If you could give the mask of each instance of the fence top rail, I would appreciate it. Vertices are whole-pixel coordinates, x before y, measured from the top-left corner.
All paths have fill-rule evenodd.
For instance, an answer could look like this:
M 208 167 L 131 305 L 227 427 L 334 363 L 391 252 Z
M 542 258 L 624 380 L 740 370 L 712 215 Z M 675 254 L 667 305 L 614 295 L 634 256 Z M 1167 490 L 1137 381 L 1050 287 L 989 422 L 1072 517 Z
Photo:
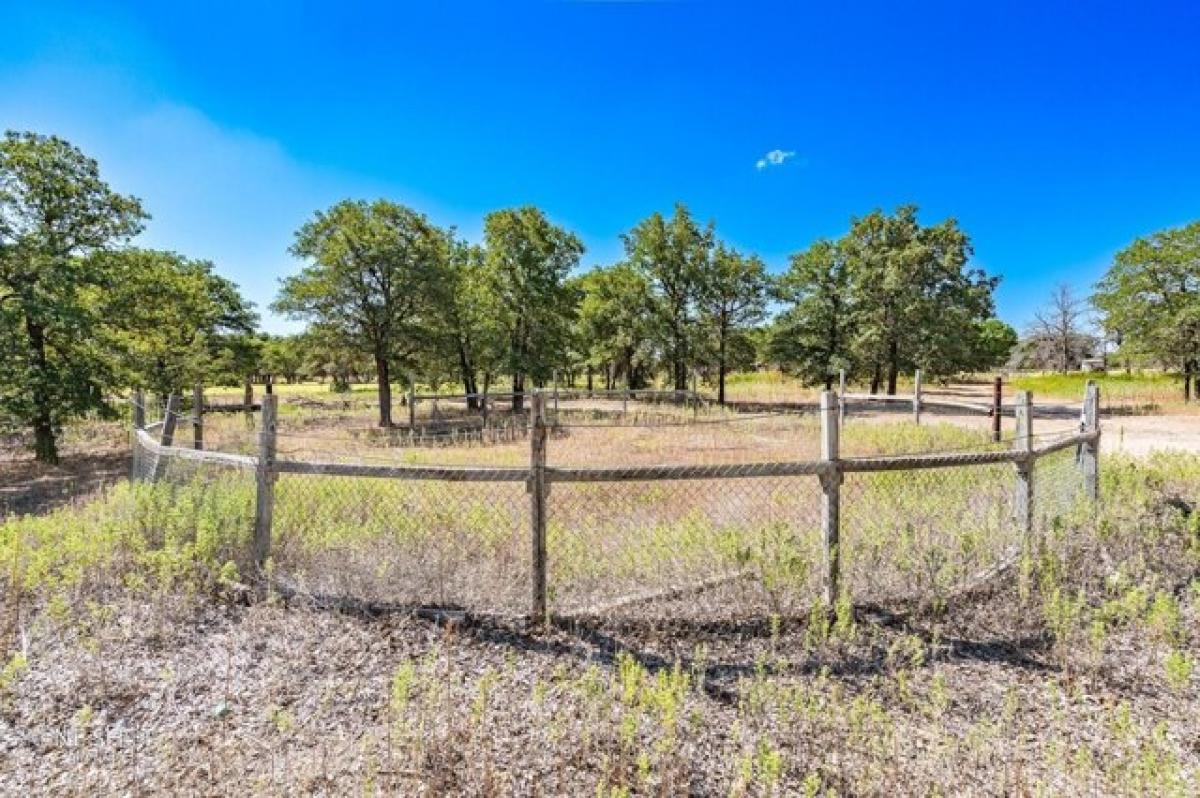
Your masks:
M 277 460 L 273 468 L 278 473 L 419 480 L 481 482 L 520 482 L 529 479 L 530 469 L 525 467 L 519 468 L 453 466 L 379 465 L 281 460 Z
M 200 450 L 178 446 L 165 446 L 156 441 L 146 429 L 136 431 L 138 444 L 153 454 L 227 466 L 252 469 L 257 467 L 257 457 L 230 453 L 206 450 Z
M 572 468 L 546 467 L 545 474 L 554 482 L 601 482 L 710 479 L 825 475 L 836 470 L 844 473 L 919 470 L 1030 461 L 1061 450 L 1097 440 L 1100 432 L 1094 430 L 1065 436 L 1028 451 L 1013 449 L 986 451 L 852 457 L 833 460 L 728 464 Z M 529 467 L 502 467 L 394 465 L 277 460 L 273 467 L 278 473 L 442 481 L 525 482 L 531 476 Z M 137 430 L 138 444 L 155 454 L 242 468 L 257 468 L 258 457 L 161 445 L 145 430 Z
M 793 462 L 699 465 L 674 465 L 622 467 L 576 468 L 550 467 L 545 470 L 553 482 L 603 482 L 710 479 L 820 475 L 835 470 L 836 464 L 831 461 L 799 461 Z

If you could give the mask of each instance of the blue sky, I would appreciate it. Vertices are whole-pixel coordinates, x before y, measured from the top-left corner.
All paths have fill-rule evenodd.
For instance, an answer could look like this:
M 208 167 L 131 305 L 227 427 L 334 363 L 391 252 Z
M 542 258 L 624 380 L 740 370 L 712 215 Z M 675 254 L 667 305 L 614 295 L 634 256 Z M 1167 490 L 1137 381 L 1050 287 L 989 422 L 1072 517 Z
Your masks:
M 43 4 L 0 0 L 0 127 L 59 133 L 97 157 L 112 186 L 141 197 L 154 217 L 140 243 L 211 259 L 262 308 L 268 330 L 296 329 L 265 312 L 280 277 L 299 267 L 286 252 L 293 232 L 311 212 L 346 197 L 395 199 L 477 238 L 484 212 L 532 202 L 583 237 L 588 265 L 620 258 L 619 234 L 647 214 L 682 200 L 736 246 L 762 255 L 775 271 L 816 238 L 844 233 L 851 216 L 912 201 L 929 223 L 954 215 L 974 239 L 977 263 L 1004 278 L 997 296 L 1000 315 L 1020 327 L 1059 281 L 1086 292 L 1115 252 L 1135 236 L 1200 218 L 1200 3 L 873 3 L 557 2 L 297 5 L 244 3 Z

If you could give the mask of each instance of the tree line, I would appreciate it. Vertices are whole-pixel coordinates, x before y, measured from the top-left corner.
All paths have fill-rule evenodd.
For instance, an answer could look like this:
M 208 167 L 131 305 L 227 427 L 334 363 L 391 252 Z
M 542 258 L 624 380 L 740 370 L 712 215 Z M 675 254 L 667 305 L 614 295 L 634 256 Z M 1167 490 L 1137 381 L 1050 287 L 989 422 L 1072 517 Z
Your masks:
M 66 419 L 104 410 L 104 395 L 135 386 L 166 395 L 197 383 L 248 384 L 254 375 L 325 378 L 337 390 L 367 378 L 378 383 L 380 425 L 391 425 L 392 385 L 408 383 L 411 374 L 477 396 L 504 382 L 511 390 L 513 410 L 521 411 L 525 392 L 561 374 L 573 382 L 642 388 L 659 381 L 683 390 L 696 372 L 713 384 L 723 403 L 727 373 L 769 364 L 828 387 L 840 370 L 876 390 L 895 393 L 898 375 L 918 366 L 934 377 L 987 369 L 1004 362 L 1018 339 L 1013 329 L 993 316 L 996 278 L 971 265 L 971 240 L 954 219 L 923 225 L 913 205 L 854 218 L 842 238 L 817 241 L 792 257 L 782 275 L 770 275 L 760 257 L 736 250 L 683 204 L 641 220 L 622 236 L 623 256 L 614 264 L 582 269 L 584 248 L 580 238 L 531 205 L 488 213 L 480 242 L 470 242 L 411 208 L 386 200 L 345 200 L 315 214 L 298 228 L 290 250 L 302 267 L 282 281 L 272 310 L 306 323 L 305 333 L 266 337 L 251 303 L 207 261 L 130 245 L 149 217 L 138 199 L 117 193 L 102 180 L 96 162 L 61 138 L 8 131 L 0 147 L 0 412 L 33 430 L 37 458 L 52 463 L 57 457 L 56 437 Z M 1129 341 L 1177 359 L 1186 374 L 1196 373 L 1196 235 L 1141 241 L 1119 257 L 1096 300 Z M 1146 279 L 1169 293 L 1171 335 L 1146 325 Z

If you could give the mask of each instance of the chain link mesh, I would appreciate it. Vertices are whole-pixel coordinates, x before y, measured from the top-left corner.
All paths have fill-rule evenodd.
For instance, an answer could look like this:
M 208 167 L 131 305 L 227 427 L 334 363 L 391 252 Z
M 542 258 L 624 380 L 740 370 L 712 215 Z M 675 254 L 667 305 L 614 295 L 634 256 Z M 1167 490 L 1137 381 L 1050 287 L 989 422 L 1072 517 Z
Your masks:
M 603 615 L 617 613 L 641 617 L 720 617 L 795 613 L 815 600 L 820 582 L 820 488 L 816 476 L 613 482 L 555 482 L 549 494 L 547 539 L 550 605 L 563 614 Z
M 594 406 L 613 399 L 560 397 L 547 448 L 547 556 L 550 611 L 560 614 L 662 619 L 694 617 L 710 619 L 805 613 L 820 599 L 825 572 L 821 522 L 822 486 L 816 475 L 746 476 L 751 463 L 803 464 L 819 459 L 820 421 L 812 412 L 758 413 L 639 400 L 638 417 Z M 280 461 L 389 465 L 471 466 L 479 469 L 472 481 L 283 473 L 275 479 L 271 566 L 275 575 L 302 593 L 380 604 L 453 608 L 484 614 L 525 615 L 531 606 L 533 557 L 530 498 L 525 483 L 488 475 L 487 467 L 529 468 L 531 450 L 523 416 L 508 416 L 513 436 L 489 440 L 468 435 L 403 439 L 411 430 L 374 427 L 372 407 L 280 403 L 277 450 Z M 1016 516 L 1016 466 L 1011 463 L 977 463 L 943 468 L 845 474 L 840 496 L 842 587 L 855 602 L 880 603 L 916 599 L 935 602 L 1010 563 L 1026 539 Z M 183 511 L 199 502 L 227 501 L 244 563 L 253 526 L 258 422 L 244 413 L 214 413 L 205 417 L 205 448 L 249 456 L 215 463 L 189 450 L 192 414 L 179 410 L 173 448 L 156 446 L 162 427 L 134 436 L 133 477 L 160 484 Z M 956 420 L 924 415 L 920 426 L 889 413 L 887 424 L 852 414 L 840 432 L 842 457 L 1007 450 L 1013 447 L 1011 430 L 997 443 L 988 426 L 964 429 Z M 1076 446 L 1041 457 L 1033 465 L 1035 533 L 1079 506 L 1084 484 Z M 664 465 L 710 466 L 700 479 L 685 479 L 668 469 L 654 476 L 595 474 L 591 470 Z M 1035 448 L 1078 429 L 1078 420 L 1064 419 L 1059 428 L 1039 427 Z
M 530 598 L 530 509 L 523 482 L 457 482 L 282 474 L 276 482 L 271 562 L 276 574 L 303 592 L 318 596 L 352 597 L 370 603 L 411 606 L 428 605 L 474 611 L 519 614 L 527 612 Z

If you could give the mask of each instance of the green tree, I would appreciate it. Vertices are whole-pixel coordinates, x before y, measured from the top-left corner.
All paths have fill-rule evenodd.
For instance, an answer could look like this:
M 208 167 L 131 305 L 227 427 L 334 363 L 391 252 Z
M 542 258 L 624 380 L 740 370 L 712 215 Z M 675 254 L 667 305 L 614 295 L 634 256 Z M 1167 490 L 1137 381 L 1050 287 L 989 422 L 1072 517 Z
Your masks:
M 391 426 L 391 388 L 393 364 L 411 359 L 429 341 L 424 315 L 431 303 L 432 286 L 445 255 L 444 234 L 418 212 L 383 199 L 374 202 L 344 201 L 316 215 L 297 232 L 291 253 L 308 261 L 300 273 L 284 279 L 274 308 L 291 316 L 319 323 L 325 334 L 335 336 L 341 344 L 369 351 L 374 363 L 378 389 L 380 426 Z
M 104 261 L 86 256 L 121 244 L 140 231 L 145 215 L 137 199 L 115 193 L 100 177 L 98 164 L 62 138 L 9 131 L 0 142 L 0 334 L 4 347 L 0 362 L 0 408 L 34 429 L 36 459 L 50 464 L 58 461 L 56 434 L 63 421 L 99 406 L 103 389 L 112 378 L 112 362 L 97 334 L 103 320 L 90 300 L 93 290 L 111 284 L 112 275 L 104 272 Z
M 823 383 L 826 389 L 831 388 L 834 377 L 841 369 L 854 370 L 851 348 L 854 330 L 851 273 L 844 250 L 839 243 L 821 239 L 803 252 L 791 256 L 788 269 L 775 284 L 775 295 L 785 306 L 773 325 L 768 349 L 771 359 L 811 383 Z
M 1097 287 L 1092 303 L 1103 313 L 1102 326 L 1119 338 L 1123 352 L 1151 357 L 1165 366 L 1179 370 L 1183 377 L 1183 394 L 1186 402 L 1200 393 L 1200 225 L 1199 221 L 1181 227 L 1164 230 L 1136 240 L 1116 255 L 1113 263 Z
M 623 239 L 628 262 L 649 283 L 652 299 L 650 309 L 656 332 L 671 366 L 673 388 L 686 391 L 693 347 L 700 333 L 697 322 L 697 304 L 702 294 L 715 242 L 714 224 L 702 227 L 696 223 L 684 204 L 675 205 L 673 217 L 668 220 L 657 212 L 636 225 Z
M 97 267 L 113 278 L 98 300 L 114 338 L 124 382 L 156 391 L 163 396 L 176 393 L 214 376 L 211 367 L 222 335 L 253 333 L 258 318 L 235 284 L 215 273 L 211 262 L 186 259 L 176 253 L 141 249 L 96 253 Z
M 919 224 L 916 206 L 900 206 L 892 216 L 878 210 L 852 221 L 849 233 L 839 242 L 851 268 L 855 358 L 870 370 L 872 392 L 877 391 L 885 377 L 888 394 L 895 394 L 899 370 L 922 366 L 932 375 L 945 375 L 968 368 L 974 349 L 966 344 L 974 338 L 975 325 L 993 314 L 992 294 L 998 281 L 967 265 L 972 250 L 969 238 L 951 218 L 930 227 Z
M 504 345 L 505 332 L 499 324 L 497 303 L 490 286 L 484 247 L 455 239 L 451 230 L 446 237 L 446 255 L 441 276 L 435 283 L 434 309 L 430 317 L 435 345 L 429 354 L 433 361 L 452 366 L 468 397 L 468 408 L 478 408 L 478 401 L 474 396 L 480 393 L 479 376 L 483 376 L 483 392 L 488 391 L 495 375 L 503 367 L 506 349 Z
M 303 338 L 298 335 L 284 335 L 268 337 L 263 346 L 262 365 L 267 374 L 282 376 L 289 383 L 295 383 L 305 371 L 305 355 Z
M 972 370 L 984 371 L 1004 365 L 1009 359 L 1019 342 L 1018 333 L 1013 327 L 997 318 L 989 318 L 977 324 L 974 339 L 974 349 L 976 353 L 972 366 Z
M 627 263 L 620 263 L 609 267 L 596 268 L 580 276 L 577 283 L 581 294 L 578 337 L 582 341 L 589 378 L 588 389 L 592 389 L 591 376 L 595 368 L 603 368 L 606 389 L 614 388 L 617 380 L 624 380 L 628 387 L 634 389 L 645 387 L 654 366 L 654 352 L 652 342 L 653 327 L 647 312 L 650 304 L 649 286 L 641 274 Z
M 486 270 L 498 320 L 506 333 L 506 364 L 512 376 L 513 411 L 522 410 L 527 376 L 537 383 L 548 380 L 554 368 L 565 364 L 578 302 L 577 292 L 568 281 L 571 271 L 577 267 L 584 248 L 577 236 L 551 223 L 538 208 L 528 206 L 489 213 L 484 225 Z
M 701 318 L 711 332 L 714 342 L 718 381 L 718 404 L 725 404 L 725 383 L 734 342 L 750 328 L 762 321 L 766 313 L 768 279 L 763 262 L 756 256 L 745 256 L 719 243 L 708 262 L 697 301 Z

